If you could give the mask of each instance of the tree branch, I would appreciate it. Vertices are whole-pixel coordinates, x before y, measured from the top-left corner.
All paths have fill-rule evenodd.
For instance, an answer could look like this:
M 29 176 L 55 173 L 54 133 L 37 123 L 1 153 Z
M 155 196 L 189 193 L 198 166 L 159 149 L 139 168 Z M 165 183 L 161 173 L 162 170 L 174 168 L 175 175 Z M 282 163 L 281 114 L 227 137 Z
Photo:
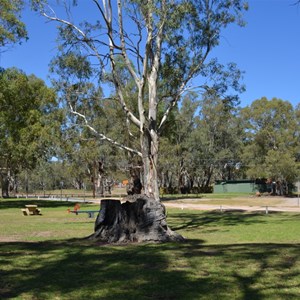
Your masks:
M 186 90 L 186 86 L 190 80 L 191 80 L 195 73 L 199 71 L 211 50 L 210 43 L 208 42 L 206 46 L 206 50 L 205 53 L 199 63 L 192 68 L 190 70 L 188 75 L 184 81 L 182 83 L 175 98 L 170 104 L 166 110 L 164 114 L 158 127 L 158 130 L 161 131 L 162 127 L 166 121 L 168 117 L 168 116 L 172 110 L 177 104 L 179 101 L 181 96 Z
M 100 64 L 103 69 L 104 67 L 104 65 L 100 54 L 91 39 L 78 27 L 74 24 L 66 20 L 59 18 L 56 16 L 53 17 L 47 14 L 45 13 L 47 12 L 41 11 L 42 15 L 51 21 L 56 21 L 63 24 L 68 26 L 72 28 L 84 38 L 82 39 L 77 39 L 87 45 L 93 52 L 95 57 L 97 57 Z M 51 11 L 53 11 L 52 8 Z
M 119 143 L 103 134 L 98 132 L 93 126 L 91 126 L 86 118 L 86 116 L 74 110 L 72 105 L 69 101 L 69 105 L 71 113 L 77 116 L 82 119 L 85 124 L 84 126 L 86 127 L 98 137 L 102 140 L 104 140 L 108 142 L 114 146 L 127 151 L 131 153 L 135 154 L 141 157 L 142 157 L 142 153 L 136 150 Z

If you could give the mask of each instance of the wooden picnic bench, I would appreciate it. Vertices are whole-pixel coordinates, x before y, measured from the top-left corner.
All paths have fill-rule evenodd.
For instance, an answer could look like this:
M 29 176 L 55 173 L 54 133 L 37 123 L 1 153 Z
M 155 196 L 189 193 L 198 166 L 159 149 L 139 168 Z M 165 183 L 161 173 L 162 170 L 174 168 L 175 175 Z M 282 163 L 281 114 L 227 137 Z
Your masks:
M 22 208 L 21 211 L 22 211 L 24 216 L 33 215 L 41 215 L 41 209 L 39 209 L 37 205 L 25 205 L 25 208 Z

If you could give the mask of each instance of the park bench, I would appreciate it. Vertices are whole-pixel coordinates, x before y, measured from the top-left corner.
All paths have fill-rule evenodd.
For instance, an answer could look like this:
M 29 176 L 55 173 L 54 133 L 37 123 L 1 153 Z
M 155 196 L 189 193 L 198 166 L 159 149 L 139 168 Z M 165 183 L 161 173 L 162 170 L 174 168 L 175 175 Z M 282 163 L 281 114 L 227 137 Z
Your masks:
M 80 210 L 80 208 L 79 204 L 77 204 L 74 206 L 74 210 L 67 209 L 68 213 L 75 213 L 77 215 L 80 213 L 87 213 L 89 218 L 94 218 L 94 214 L 97 213 L 99 213 L 99 210 Z
M 89 218 L 93 218 L 95 213 L 99 213 L 99 210 L 71 210 L 73 211 L 69 210 L 68 211 L 68 212 L 73 213 L 75 213 L 77 215 L 81 213 L 87 213 Z
M 25 208 L 22 208 L 21 211 L 22 211 L 24 216 L 33 215 L 41 215 L 41 209 L 39 209 L 37 205 L 25 205 Z

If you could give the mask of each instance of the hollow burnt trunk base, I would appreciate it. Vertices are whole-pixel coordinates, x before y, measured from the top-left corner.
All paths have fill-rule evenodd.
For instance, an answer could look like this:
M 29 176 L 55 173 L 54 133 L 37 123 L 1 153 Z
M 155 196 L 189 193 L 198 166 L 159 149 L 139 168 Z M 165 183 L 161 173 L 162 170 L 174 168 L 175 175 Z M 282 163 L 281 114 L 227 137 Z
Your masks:
M 180 242 L 185 241 L 183 237 L 170 229 L 167 225 L 164 205 L 160 202 L 143 195 L 128 196 L 126 203 L 122 203 L 117 200 L 101 200 L 101 209 L 97 217 L 95 224 L 95 232 L 88 238 L 110 243 L 148 242 Z

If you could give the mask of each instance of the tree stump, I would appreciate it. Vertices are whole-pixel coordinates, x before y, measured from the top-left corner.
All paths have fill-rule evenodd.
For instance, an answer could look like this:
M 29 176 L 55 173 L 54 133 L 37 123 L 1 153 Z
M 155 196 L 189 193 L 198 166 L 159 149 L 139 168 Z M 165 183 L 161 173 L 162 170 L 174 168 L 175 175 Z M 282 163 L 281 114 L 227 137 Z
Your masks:
M 95 224 L 95 232 L 88 238 L 98 240 L 103 242 L 112 243 L 146 242 L 155 242 L 184 241 L 184 237 L 173 231 L 167 226 L 165 209 L 164 205 L 160 202 L 143 195 L 128 196 L 126 203 L 122 203 L 117 200 L 101 200 L 101 209 L 97 217 Z

